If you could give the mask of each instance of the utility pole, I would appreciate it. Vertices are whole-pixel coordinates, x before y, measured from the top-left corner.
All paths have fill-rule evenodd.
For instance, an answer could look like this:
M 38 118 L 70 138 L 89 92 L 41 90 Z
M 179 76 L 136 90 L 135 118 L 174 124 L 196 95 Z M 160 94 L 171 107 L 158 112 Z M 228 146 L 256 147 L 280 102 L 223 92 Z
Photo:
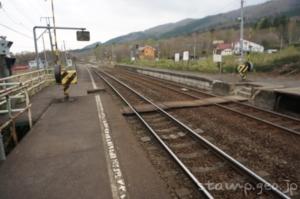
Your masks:
M 55 18 L 54 5 L 53 0 L 51 0 L 51 8 L 52 12 L 53 26 L 54 38 L 55 54 L 55 64 L 59 64 L 59 54 L 57 40 L 56 27 Z
M 58 51 L 57 36 L 56 31 L 55 15 L 54 9 L 54 5 L 53 0 L 51 0 L 52 14 L 53 20 L 54 34 L 55 46 L 57 53 Z
M 159 62 L 160 58 L 160 44 L 158 42 L 157 47 L 157 59 Z
M 53 46 L 53 42 L 52 37 L 51 30 L 49 27 L 48 31 L 50 44 L 51 50 L 51 51 L 55 56 Z M 51 17 L 42 17 L 39 19 L 43 20 L 41 19 L 45 19 L 47 26 L 50 27 L 51 23 L 50 22 L 50 18 L 53 18 Z
M 5 71 L 4 73 L 5 65 L 5 54 L 1 54 L 0 52 L 0 75 L 1 77 L 5 77 L 6 75 Z M 0 134 L 0 160 L 5 159 L 4 148 L 2 140 L 1 133 Z M 2 40 L 7 39 L 3 36 L 0 36 L 0 40 Z M 2 2 L 0 2 L 0 9 L 2 9 Z M 3 151 L 1 150 L 3 147 Z
M 193 34 L 193 57 L 195 61 L 196 59 L 196 44 L 197 46 L 196 40 L 196 36 L 197 35 Z
M 45 45 L 44 36 L 42 35 L 43 48 L 44 52 L 44 57 L 45 63 L 44 67 L 48 67 L 47 53 L 45 47 Z
M 243 44 L 244 36 L 244 1 L 246 0 L 241 0 L 241 16 L 240 23 L 241 21 L 240 26 L 240 51 L 241 55 L 240 60 L 242 63 L 244 60 L 244 48 Z

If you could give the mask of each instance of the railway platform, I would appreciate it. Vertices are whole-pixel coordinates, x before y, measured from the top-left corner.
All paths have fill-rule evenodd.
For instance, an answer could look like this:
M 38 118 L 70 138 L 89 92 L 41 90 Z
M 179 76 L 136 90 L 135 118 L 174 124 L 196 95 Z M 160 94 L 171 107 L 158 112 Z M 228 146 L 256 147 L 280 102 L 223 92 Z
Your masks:
M 45 88 L 31 98 L 31 104 L 26 96 L 26 102 L 28 109 L 28 124 L 31 109 L 34 126 L 28 133 L 0 164 L 0 198 L 118 198 L 256 198 L 261 196 L 265 198 L 295 198 L 299 196 L 298 187 L 299 181 L 298 162 L 300 119 L 251 105 L 248 98 L 237 95 L 220 96 L 206 90 L 199 89 L 187 85 L 199 83 L 205 86 L 205 80 L 185 77 L 184 82 L 178 76 L 165 79 L 154 77 L 158 75 L 166 76 L 152 71 L 130 71 L 90 62 L 79 65 L 78 71 L 79 83 L 70 87 L 70 100 L 64 100 L 64 95 L 60 86 L 52 85 Z M 10 91 L 3 90 L 0 97 L 10 103 L 9 99 L 20 98 L 16 93 L 9 95 Z M 215 189 L 213 185 L 223 185 L 238 185 L 239 189 Z M 14 134 L 11 129 L 11 140 L 16 141 Z M 250 184 L 254 186 L 249 189 L 244 188 Z M 11 112 L 18 109 L 6 109 Z M 22 92 L 28 93 L 28 88 Z M 281 97 L 282 101 L 289 99 Z M 0 131 L 4 136 L 6 131 Z M 259 189 L 262 185 L 267 188 Z
M 299 75 L 291 76 L 278 75 L 276 76 L 268 75 L 260 73 L 249 73 L 247 81 L 241 81 L 239 74 L 210 74 L 185 71 L 178 71 L 167 69 L 154 68 L 141 66 L 117 64 L 116 68 L 124 69 L 157 78 L 167 80 L 210 91 L 217 95 L 238 95 L 250 99 L 254 105 L 265 109 L 272 110 L 299 117 L 300 112 L 298 103 L 300 94 L 300 86 Z
M 43 112 L 31 130 L 9 155 L 6 160 L 0 163 L 0 199 L 47 198 L 81 198 L 90 199 L 101 198 L 105 199 L 114 198 L 171 198 L 168 188 L 140 147 L 139 143 L 133 135 L 127 123 L 121 114 L 116 101 L 112 99 L 110 95 L 104 92 L 87 95 L 87 90 L 101 85 L 91 77 L 85 66 L 81 65 L 79 69 L 79 85 L 72 86 L 70 91 L 71 101 L 62 101 L 63 95 L 61 87 L 54 85 L 43 89 L 39 94 L 38 100 L 33 101 L 33 115 L 44 106 Z

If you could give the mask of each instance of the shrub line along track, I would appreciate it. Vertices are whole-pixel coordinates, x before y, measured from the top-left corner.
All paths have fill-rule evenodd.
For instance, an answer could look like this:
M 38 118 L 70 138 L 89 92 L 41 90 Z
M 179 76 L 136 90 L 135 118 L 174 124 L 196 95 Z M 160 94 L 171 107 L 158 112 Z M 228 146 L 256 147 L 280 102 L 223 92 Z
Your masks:
M 265 193 L 268 191 L 274 194 L 278 197 L 287 199 L 290 198 L 271 184 L 261 177 L 236 160 L 216 146 L 203 137 L 198 134 L 189 127 L 164 110 L 147 98 L 118 79 L 111 75 L 105 72 L 101 71 L 102 75 L 98 71 L 94 70 L 94 73 L 104 81 L 130 108 L 139 119 L 152 134 L 167 151 L 180 167 L 189 177 L 195 184 L 199 190 L 205 197 L 210 199 L 214 197 L 212 195 L 204 186 L 193 173 L 191 168 L 190 168 L 179 158 L 174 149 L 172 151 L 172 144 L 165 142 L 164 140 L 155 129 L 154 124 L 149 124 L 152 122 L 147 122 L 146 116 L 142 116 L 119 91 L 115 87 L 111 82 L 104 78 L 102 74 L 103 74 L 107 77 L 128 90 L 129 90 L 142 100 L 150 104 L 155 107 L 158 114 L 162 117 L 166 118 L 170 121 L 173 122 L 172 126 L 177 126 L 181 129 L 188 133 L 190 138 L 197 142 L 202 146 L 214 153 L 216 157 L 221 158 L 229 163 L 233 168 L 238 169 L 239 172 L 243 173 L 244 177 L 246 176 L 251 179 L 252 182 L 259 183 L 263 184 L 267 189 Z
M 290 116 L 275 112 L 263 109 L 247 104 L 235 101 L 233 101 L 229 103 L 231 103 L 238 106 L 237 108 L 245 107 L 243 108 L 245 108 L 254 110 L 258 112 L 262 112 L 271 115 L 273 119 L 274 118 L 282 119 L 287 121 L 294 122 L 296 123 L 297 127 L 296 129 L 292 129 L 282 125 L 283 124 L 277 124 L 274 122 L 266 120 L 254 115 L 251 115 L 241 111 L 235 109 L 229 105 L 213 104 L 216 106 L 225 110 L 231 111 L 232 112 L 243 116 L 266 124 L 282 130 L 296 135 L 300 135 L 299 128 L 300 130 L 300 119 Z M 142 81 L 150 82 L 149 78 L 150 79 L 157 80 L 155 81 L 151 81 L 151 84 L 154 84 L 159 86 L 185 95 L 196 99 L 204 99 L 196 95 L 182 91 L 166 85 L 167 84 L 174 86 L 178 87 L 181 86 L 177 84 L 169 81 L 156 78 L 155 77 L 147 76 L 147 78 L 141 77 L 141 74 L 127 71 L 125 72 L 131 74 L 139 74 L 139 77 L 135 76 L 134 78 L 138 78 L 144 80 Z M 187 87 L 187 89 L 206 96 L 213 97 L 219 97 L 216 95 L 212 94 L 198 90 L 193 88 Z M 156 82 L 157 81 L 164 82 L 165 84 L 160 83 Z M 281 121 L 279 120 L 275 122 L 279 123 Z

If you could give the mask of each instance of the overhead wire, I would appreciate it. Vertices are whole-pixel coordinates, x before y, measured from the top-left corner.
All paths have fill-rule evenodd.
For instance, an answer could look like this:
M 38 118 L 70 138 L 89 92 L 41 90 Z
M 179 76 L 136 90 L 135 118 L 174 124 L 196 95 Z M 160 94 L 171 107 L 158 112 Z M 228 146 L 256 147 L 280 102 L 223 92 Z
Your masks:
M 6 25 L 0 23 L 0 27 L 1 26 L 5 28 L 18 34 L 31 40 L 32 39 L 34 39 L 32 37 L 26 34 L 12 28 Z
M 10 21 L 15 24 L 21 26 L 26 29 L 26 30 L 30 32 L 29 30 L 31 29 L 27 26 L 26 26 L 21 22 L 19 22 L 14 18 L 9 15 L 5 8 L 2 8 L 2 10 L 3 12 Z
M 23 11 L 25 10 L 21 10 L 18 4 L 13 0 L 9 0 L 8 2 L 10 2 L 13 7 L 20 13 L 23 13 L 21 14 L 29 23 L 30 21 L 30 23 L 33 27 L 35 23 L 36 24 L 35 20 L 28 15 L 27 16 L 26 12 Z
M 44 10 L 43 11 L 42 15 L 49 14 L 49 11 L 51 10 L 46 9 L 46 7 L 40 3 L 42 2 L 40 0 L 38 4 L 38 6 L 42 9 L 40 10 Z
M 34 8 L 35 11 L 39 13 L 40 17 L 41 16 L 45 14 L 43 11 L 45 11 L 43 7 L 39 4 L 33 3 L 30 1 L 29 0 L 27 5 L 30 5 L 31 8 Z M 37 6 L 38 5 L 40 6 Z

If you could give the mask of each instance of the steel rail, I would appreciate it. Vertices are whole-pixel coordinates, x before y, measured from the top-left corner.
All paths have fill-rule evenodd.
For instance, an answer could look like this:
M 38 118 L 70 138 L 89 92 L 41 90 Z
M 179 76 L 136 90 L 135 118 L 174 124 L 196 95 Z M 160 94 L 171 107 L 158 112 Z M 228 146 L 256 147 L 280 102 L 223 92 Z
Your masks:
M 237 167 L 240 171 L 242 171 L 254 179 L 258 182 L 263 184 L 267 189 L 264 191 L 271 191 L 275 194 L 281 198 L 290 199 L 290 197 L 285 194 L 261 177 L 239 162 L 222 150 L 195 132 L 189 127 L 168 113 L 149 99 L 141 94 L 137 91 L 130 87 L 126 84 L 120 80 L 113 76 L 103 71 L 100 71 L 104 74 L 137 95 L 139 97 L 152 105 L 157 108 L 157 111 L 159 111 L 175 122 L 184 129 L 193 135 L 200 141 L 215 152 L 216 154 L 230 162 L 233 166 Z M 152 129 L 151 132 L 156 134 L 157 135 L 151 127 L 147 124 L 144 123 L 146 123 L 133 106 L 129 106 L 137 116 L 138 115 L 139 119 L 142 119 L 143 122 L 147 127 L 148 128 Z M 94 71 L 97 75 L 107 83 L 109 81 L 105 81 L 105 80 L 98 72 Z M 110 87 L 114 87 L 110 84 L 109 85 Z M 113 90 L 116 91 L 115 87 Z M 125 100 L 124 96 L 122 99 Z M 163 142 L 161 139 L 160 140 Z
M 192 173 L 176 155 L 159 136 L 154 130 L 143 118 L 137 111 L 122 95 L 114 86 L 101 75 L 95 71 L 94 71 L 97 76 L 99 77 L 108 84 L 113 91 L 122 99 L 140 120 L 147 128 L 159 142 L 165 149 L 174 160 L 178 163 L 181 168 L 192 180 L 198 188 L 198 190 L 202 192 L 208 199 L 212 199 L 214 198 L 207 190 L 203 185 L 202 183 L 198 181 L 198 180 Z
M 226 106 L 225 105 L 217 104 L 213 104 L 216 106 L 223 109 L 245 116 L 254 120 L 259 121 L 277 128 L 288 132 L 296 135 L 300 135 L 300 132 L 297 131 L 272 122 L 266 120 L 249 114 L 245 113 L 242 112 Z M 290 119 L 297 122 L 300 122 L 300 119 L 274 112 L 262 109 L 249 105 L 245 104 L 235 101 L 229 101 L 243 106 L 247 106 L 251 108 L 256 109 L 260 111 L 270 113 L 268 114 L 273 114 L 277 116 L 282 117 L 286 119 Z M 178 90 L 174 88 L 164 85 L 160 84 L 156 82 L 151 82 L 153 85 L 153 83 L 162 87 L 167 88 L 173 91 L 184 94 L 188 96 L 192 97 L 196 99 L 202 99 L 201 97 Z M 188 88 L 189 89 L 195 92 L 201 93 L 207 95 L 214 97 L 219 97 L 216 95 L 207 93 L 196 89 Z M 148 76 L 152 79 L 158 80 L 159 79 L 155 78 Z M 175 86 L 175 85 L 174 83 L 168 82 L 170 84 Z M 140 77 L 136 77 L 134 78 L 138 78 Z M 178 85 L 176 85 L 176 86 L 180 86 Z

